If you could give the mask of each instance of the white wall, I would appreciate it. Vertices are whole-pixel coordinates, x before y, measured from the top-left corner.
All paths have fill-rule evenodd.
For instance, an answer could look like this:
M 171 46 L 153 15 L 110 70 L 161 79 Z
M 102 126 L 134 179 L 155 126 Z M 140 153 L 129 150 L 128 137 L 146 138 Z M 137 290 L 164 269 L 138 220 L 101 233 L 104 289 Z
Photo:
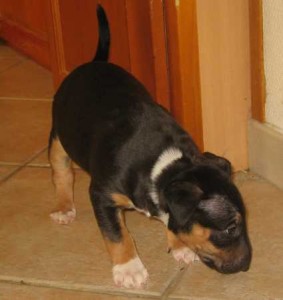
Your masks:
M 283 133 L 283 0 L 263 0 L 263 28 L 264 50 L 264 62 L 266 82 L 266 122 L 268 123 Z

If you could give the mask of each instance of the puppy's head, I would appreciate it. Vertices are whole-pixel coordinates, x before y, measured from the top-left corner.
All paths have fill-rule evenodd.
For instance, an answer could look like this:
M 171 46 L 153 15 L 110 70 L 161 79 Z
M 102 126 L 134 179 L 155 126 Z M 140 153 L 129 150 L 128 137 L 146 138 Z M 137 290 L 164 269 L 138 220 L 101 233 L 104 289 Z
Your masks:
M 201 161 L 178 177 L 165 188 L 164 195 L 169 215 L 169 219 L 168 228 L 174 232 L 182 242 L 197 253 L 202 261 L 208 266 L 222 273 L 233 273 L 241 271 L 248 271 L 251 260 L 252 252 L 250 242 L 247 233 L 245 208 L 240 194 L 238 190 L 231 180 L 231 165 L 227 160 L 209 153 L 205 153 L 202 158 Z

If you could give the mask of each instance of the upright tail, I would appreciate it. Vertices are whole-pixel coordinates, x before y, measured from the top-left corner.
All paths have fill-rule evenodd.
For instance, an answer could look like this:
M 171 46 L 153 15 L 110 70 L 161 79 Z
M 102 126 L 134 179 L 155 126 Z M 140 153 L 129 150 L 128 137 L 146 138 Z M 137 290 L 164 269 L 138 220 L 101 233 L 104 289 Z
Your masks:
M 97 7 L 97 16 L 98 20 L 99 34 L 97 50 L 94 58 L 93 61 L 108 61 L 110 44 L 110 31 L 107 17 L 105 12 L 102 6 L 98 4 Z

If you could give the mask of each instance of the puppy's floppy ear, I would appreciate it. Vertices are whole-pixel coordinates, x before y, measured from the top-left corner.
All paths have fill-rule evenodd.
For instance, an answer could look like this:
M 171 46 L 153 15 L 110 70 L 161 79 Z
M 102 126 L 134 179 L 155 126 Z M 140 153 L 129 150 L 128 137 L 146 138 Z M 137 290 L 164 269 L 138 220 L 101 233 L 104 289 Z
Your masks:
M 209 152 L 204 152 L 203 154 L 205 157 L 207 159 L 220 168 L 228 175 L 231 176 L 232 174 L 232 166 L 230 162 L 230 161 L 223 157 L 221 157 Z
M 201 189 L 194 184 L 186 181 L 182 181 L 178 182 L 175 182 L 165 189 L 164 195 L 169 209 L 173 217 L 175 222 L 180 226 L 184 226 L 190 219 L 194 212 L 200 200 L 202 193 Z

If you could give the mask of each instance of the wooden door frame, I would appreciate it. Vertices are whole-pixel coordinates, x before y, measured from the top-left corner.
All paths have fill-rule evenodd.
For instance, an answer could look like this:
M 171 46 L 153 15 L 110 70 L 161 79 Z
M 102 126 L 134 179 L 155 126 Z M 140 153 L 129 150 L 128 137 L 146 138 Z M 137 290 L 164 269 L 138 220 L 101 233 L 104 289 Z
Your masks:
M 51 67 L 55 89 L 57 89 L 62 81 L 68 74 L 68 73 L 65 67 L 64 47 L 62 43 L 63 40 L 62 33 L 61 23 L 59 11 L 59 0 L 46 0 L 46 17 L 48 26 L 47 27 L 49 36 L 49 40 L 51 61 Z
M 251 68 L 251 104 L 252 118 L 258 121 L 263 123 L 265 120 L 265 110 L 266 90 L 264 68 L 263 38 L 263 19 L 262 4 L 262 0 L 249 0 L 249 11 L 250 33 L 250 46 Z
M 202 119 L 201 96 L 199 60 L 198 37 L 197 23 L 196 0 L 184 1 L 166 0 L 164 3 L 164 11 L 166 27 L 168 62 L 171 111 L 177 120 L 191 135 L 202 150 L 203 148 L 203 134 Z

